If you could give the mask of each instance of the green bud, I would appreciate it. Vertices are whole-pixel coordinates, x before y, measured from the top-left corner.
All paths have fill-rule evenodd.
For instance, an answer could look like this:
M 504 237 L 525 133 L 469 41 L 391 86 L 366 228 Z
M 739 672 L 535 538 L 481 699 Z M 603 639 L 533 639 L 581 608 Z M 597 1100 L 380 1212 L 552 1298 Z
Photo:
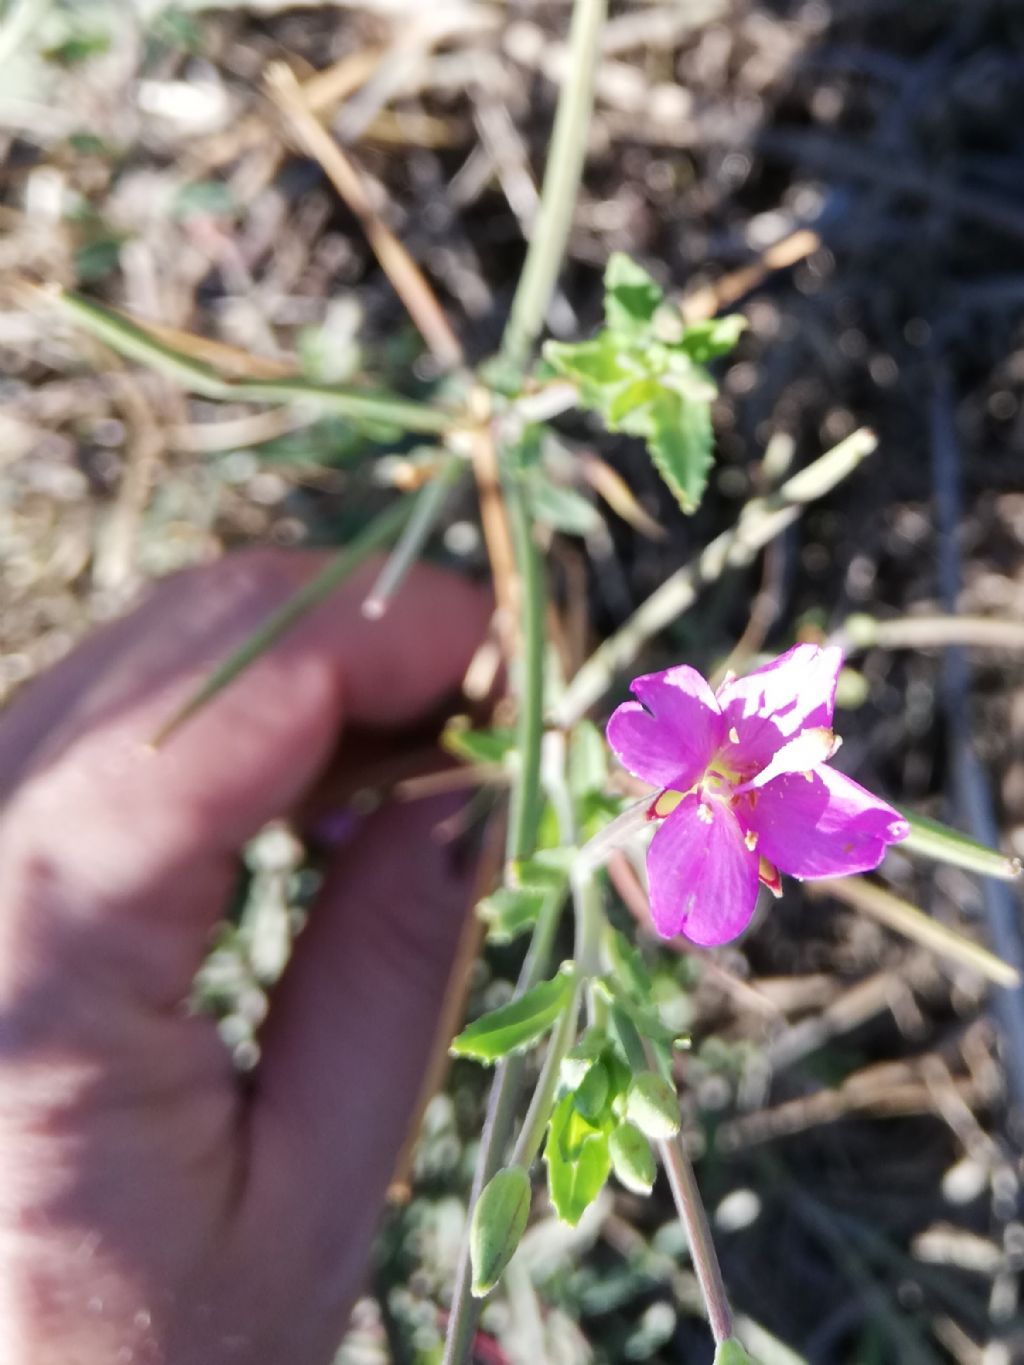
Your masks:
M 748 1354 L 740 1342 L 735 1338 L 729 1338 L 718 1346 L 714 1359 L 713 1365 L 757 1365 L 756 1361 Z
M 473 1274 L 472 1293 L 475 1297 L 483 1297 L 493 1289 L 514 1253 L 527 1223 L 531 1199 L 530 1177 L 520 1166 L 506 1167 L 496 1173 L 482 1191 L 474 1209 L 470 1231 L 470 1249 Z
M 626 1120 L 614 1130 L 609 1139 L 609 1150 L 614 1173 L 621 1184 L 636 1194 L 649 1194 L 653 1186 L 656 1174 L 654 1157 L 647 1140 L 638 1128 Z
M 648 1137 L 655 1140 L 663 1140 L 673 1136 L 679 1131 L 680 1123 L 678 1099 L 673 1086 L 667 1080 L 653 1072 L 643 1072 L 636 1077 L 627 1093 L 625 1109 L 626 1116 Z

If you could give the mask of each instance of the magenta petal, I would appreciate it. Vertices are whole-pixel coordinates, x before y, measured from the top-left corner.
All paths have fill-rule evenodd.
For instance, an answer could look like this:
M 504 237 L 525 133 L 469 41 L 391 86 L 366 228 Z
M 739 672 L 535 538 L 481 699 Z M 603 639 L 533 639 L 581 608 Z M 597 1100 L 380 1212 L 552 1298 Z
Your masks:
M 742 829 L 732 811 L 722 802 L 714 800 L 703 804 L 697 793 L 685 798 L 657 830 L 646 857 L 652 918 L 657 932 L 666 939 L 681 933 L 700 946 L 715 946 L 733 940 L 746 928 L 754 912 L 758 891 L 758 856 L 746 846 Z
M 809 775 L 787 774 L 774 779 L 756 793 L 753 809 L 740 812 L 743 824 L 758 835 L 757 852 L 785 872 L 805 880 L 871 870 L 879 865 L 888 844 L 904 839 L 909 831 L 908 824 L 899 813 L 846 776 L 824 766 Z
M 687 791 L 701 777 L 723 736 L 723 724 L 715 697 L 704 678 L 689 666 L 682 666 L 637 678 L 630 686 L 640 701 L 626 701 L 613 712 L 606 730 L 608 742 L 624 766 L 632 774 L 659 787 Z
M 736 736 L 723 751 L 723 758 L 745 773 L 755 771 L 765 766 L 781 746 L 805 727 L 829 727 L 832 720 L 837 679 L 842 665 L 842 652 L 836 647 L 822 648 L 809 644 L 798 644 L 772 662 L 743 677 L 724 684 L 717 693 L 727 730 Z

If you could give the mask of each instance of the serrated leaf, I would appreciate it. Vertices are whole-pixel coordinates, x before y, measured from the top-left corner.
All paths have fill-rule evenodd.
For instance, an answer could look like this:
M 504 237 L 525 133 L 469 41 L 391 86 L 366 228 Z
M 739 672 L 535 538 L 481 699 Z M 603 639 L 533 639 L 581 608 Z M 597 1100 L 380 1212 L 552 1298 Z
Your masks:
M 626 1096 L 625 1111 L 627 1119 L 636 1125 L 646 1136 L 655 1140 L 664 1140 L 675 1135 L 680 1129 L 679 1104 L 674 1087 L 663 1077 L 653 1072 L 645 1072 L 636 1076 Z
M 538 984 L 507 1004 L 487 1013 L 466 1027 L 451 1043 L 451 1053 L 488 1063 L 508 1054 L 525 1048 L 535 1042 L 553 1026 L 568 1003 L 575 985 L 575 970 L 567 963 L 553 979 Z
M 730 352 L 747 326 L 747 321 L 742 315 L 733 314 L 688 325 L 677 345 L 697 364 L 701 365 Z
M 610 386 L 603 393 L 604 402 L 603 411 L 609 429 L 647 438 L 652 433 L 654 422 L 652 409 L 662 391 L 662 386 L 657 377 L 649 375 L 638 377 L 631 376 L 614 388 Z
M 616 388 L 635 377 L 635 373 L 624 362 L 620 346 L 609 333 L 604 332 L 588 340 L 577 343 L 545 342 L 544 357 L 558 373 L 579 383 L 581 400 L 600 409 L 604 406 L 603 394 L 608 390 Z
M 550 1122 L 544 1156 L 547 1167 L 549 1196 L 559 1219 L 574 1227 L 604 1185 L 611 1168 L 607 1134 L 587 1124 L 574 1108 L 572 1095 L 566 1095 L 556 1105 Z
M 569 740 L 568 759 L 568 784 L 573 797 L 580 800 L 593 793 L 602 791 L 608 778 L 608 754 L 604 738 L 597 726 L 588 720 L 583 720 L 574 729 Z
M 530 1179 L 522 1167 L 514 1166 L 498 1171 L 483 1189 L 474 1208 L 470 1230 L 470 1252 L 473 1277 L 471 1293 L 476 1297 L 483 1297 L 495 1286 L 517 1248 L 529 1216 L 531 1197 Z
M 492 941 L 501 943 L 508 942 L 530 929 L 536 921 L 552 890 L 529 886 L 515 888 L 501 887 L 478 902 L 477 912 L 488 928 L 488 936 Z
M 609 1136 L 609 1152 L 613 1171 L 621 1184 L 634 1193 L 649 1194 L 656 1178 L 656 1165 L 648 1140 L 634 1123 L 623 1120 Z
M 623 252 L 615 252 L 609 257 L 604 274 L 604 306 L 607 325 L 610 330 L 628 335 L 646 332 L 664 297 L 663 291 L 650 274 Z
M 500 765 L 508 754 L 515 748 L 516 740 L 515 732 L 512 728 L 470 729 L 456 722 L 451 722 L 445 728 L 441 736 L 442 747 L 453 756 L 473 764 L 491 764 Z
M 707 476 L 713 457 L 713 434 L 710 407 L 706 402 L 687 399 L 669 389 L 662 389 L 652 409 L 651 433 L 648 439 L 648 449 L 655 466 L 685 513 L 696 511 L 706 486 Z
M 1009 857 L 942 823 L 920 815 L 900 810 L 910 826 L 910 831 L 901 846 L 908 851 L 977 873 L 1005 880 L 1013 880 L 1021 875 L 1021 863 L 1019 859 Z
M 721 1343 L 716 1350 L 713 1365 L 759 1365 L 736 1338 L 729 1338 Z

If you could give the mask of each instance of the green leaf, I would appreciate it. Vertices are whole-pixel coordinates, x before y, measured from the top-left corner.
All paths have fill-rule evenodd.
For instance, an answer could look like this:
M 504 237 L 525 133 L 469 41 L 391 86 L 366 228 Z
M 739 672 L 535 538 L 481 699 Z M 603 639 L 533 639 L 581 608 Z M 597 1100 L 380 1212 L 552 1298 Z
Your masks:
M 594 1125 L 598 1126 L 606 1108 L 610 1097 L 610 1083 L 607 1069 L 599 1058 L 588 1070 L 582 1081 L 573 1093 L 573 1101 L 577 1112 Z
M 606 1033 L 599 1029 L 591 1029 L 565 1056 L 560 1065 L 560 1076 L 565 1085 L 571 1090 L 577 1090 L 593 1066 L 600 1061 L 608 1042 Z
M 636 1077 L 627 1094 L 625 1107 L 626 1117 L 638 1127 L 647 1137 L 657 1140 L 664 1140 L 675 1135 L 680 1129 L 679 1102 L 675 1090 L 669 1081 L 653 1072 L 644 1072 Z
M 676 1043 L 680 1036 L 678 1032 L 666 1025 L 654 1008 L 632 998 L 616 988 L 617 982 L 602 977 L 601 983 L 615 1009 L 621 1010 L 638 1032 L 656 1044 L 671 1047 Z
M 473 1273 L 472 1295 L 483 1298 L 495 1286 L 517 1248 L 529 1216 L 531 1197 L 531 1188 L 528 1174 L 520 1167 L 514 1166 L 499 1170 L 482 1191 L 474 1208 L 470 1230 L 470 1254 Z
M 477 905 L 477 913 L 487 926 L 489 939 L 495 942 L 502 943 L 511 941 L 531 928 L 536 921 L 551 891 L 531 886 L 524 886 L 516 888 L 500 888 L 482 899 Z
M 652 425 L 648 448 L 653 462 L 684 512 L 691 513 L 696 510 L 704 491 L 713 457 L 713 435 L 710 406 L 707 402 L 688 399 L 671 390 L 662 389 L 652 411 Z
M 616 252 L 609 257 L 604 274 L 604 306 L 607 325 L 610 330 L 628 335 L 641 334 L 647 331 L 656 311 L 663 301 L 663 291 L 650 274 L 624 253 Z
M 553 1026 L 568 1003 L 575 986 L 575 972 L 571 964 L 565 964 L 553 979 L 538 984 L 507 1004 L 487 1013 L 465 1028 L 452 1042 L 451 1050 L 454 1055 L 471 1057 L 486 1063 L 492 1062 L 509 1053 L 524 1049 L 536 1041 Z
M 576 490 L 553 482 L 539 470 L 534 470 L 529 481 L 529 496 L 535 518 L 555 530 L 570 535 L 586 536 L 603 525 L 603 518 L 595 506 Z
M 472 730 L 456 719 L 446 726 L 441 737 L 442 747 L 450 754 L 472 764 L 502 764 L 508 754 L 515 749 L 516 737 L 514 729 L 502 728 Z
M 627 994 L 642 1003 L 650 999 L 653 991 L 653 981 L 640 952 L 619 930 L 609 927 L 606 933 L 606 946 L 614 975 Z
M 747 321 L 742 315 L 734 314 L 688 325 L 681 339 L 677 344 L 695 363 L 701 365 L 730 352 L 747 326 Z
M 608 756 L 605 742 L 600 730 L 590 720 L 583 720 L 575 727 L 570 738 L 568 756 L 568 782 L 571 794 L 579 801 L 593 792 L 602 792 L 608 777 Z
M 716 1350 L 713 1365 L 758 1365 L 754 1358 L 750 1356 L 740 1342 L 735 1338 L 729 1338 L 721 1343 Z
M 656 1175 L 656 1165 L 648 1140 L 636 1125 L 628 1121 L 622 1121 L 609 1137 L 609 1151 L 613 1171 L 620 1183 L 633 1192 L 640 1194 L 650 1194 Z
M 935 820 L 903 810 L 899 811 L 910 825 L 910 832 L 901 846 L 908 851 L 977 873 L 1005 880 L 1013 880 L 1021 875 L 1022 868 L 1020 859 L 1009 857 L 984 845 L 970 837 Z
M 565 1095 L 556 1106 L 550 1122 L 544 1156 L 548 1171 L 548 1187 L 550 1199 L 559 1219 L 574 1227 L 605 1183 L 611 1168 L 607 1135 L 589 1124 L 575 1109 L 572 1095 Z
M 580 399 L 584 404 L 602 410 L 606 402 L 604 395 L 606 390 L 615 389 L 636 377 L 636 371 L 626 365 L 618 340 L 607 332 L 602 332 L 596 337 L 580 343 L 546 342 L 543 349 L 544 357 L 556 372 L 576 382 L 580 388 Z

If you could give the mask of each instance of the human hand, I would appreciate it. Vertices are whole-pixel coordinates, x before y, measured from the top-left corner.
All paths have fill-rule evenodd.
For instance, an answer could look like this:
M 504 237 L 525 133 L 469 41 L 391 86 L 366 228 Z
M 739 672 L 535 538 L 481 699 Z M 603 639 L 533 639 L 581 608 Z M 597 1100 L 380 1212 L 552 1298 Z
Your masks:
M 360 617 L 361 580 L 348 584 L 154 754 L 145 743 L 203 677 L 316 568 L 316 556 L 259 550 L 166 580 L 134 614 L 100 632 L 30 691 L 0 726 L 0 1105 L 0 1360 L 5 1365 L 311 1365 L 331 1359 L 360 1283 L 381 1200 L 419 1094 L 465 908 L 465 892 L 434 832 L 439 812 L 431 802 L 380 811 L 340 851 L 269 1009 L 258 1070 L 241 1082 L 211 1019 L 187 1012 L 183 1005 L 234 883 L 239 846 L 271 818 L 295 808 L 325 766 L 346 726 L 397 728 L 427 714 L 456 686 L 484 629 L 488 605 L 472 587 L 435 569 L 418 569 L 381 623 Z

